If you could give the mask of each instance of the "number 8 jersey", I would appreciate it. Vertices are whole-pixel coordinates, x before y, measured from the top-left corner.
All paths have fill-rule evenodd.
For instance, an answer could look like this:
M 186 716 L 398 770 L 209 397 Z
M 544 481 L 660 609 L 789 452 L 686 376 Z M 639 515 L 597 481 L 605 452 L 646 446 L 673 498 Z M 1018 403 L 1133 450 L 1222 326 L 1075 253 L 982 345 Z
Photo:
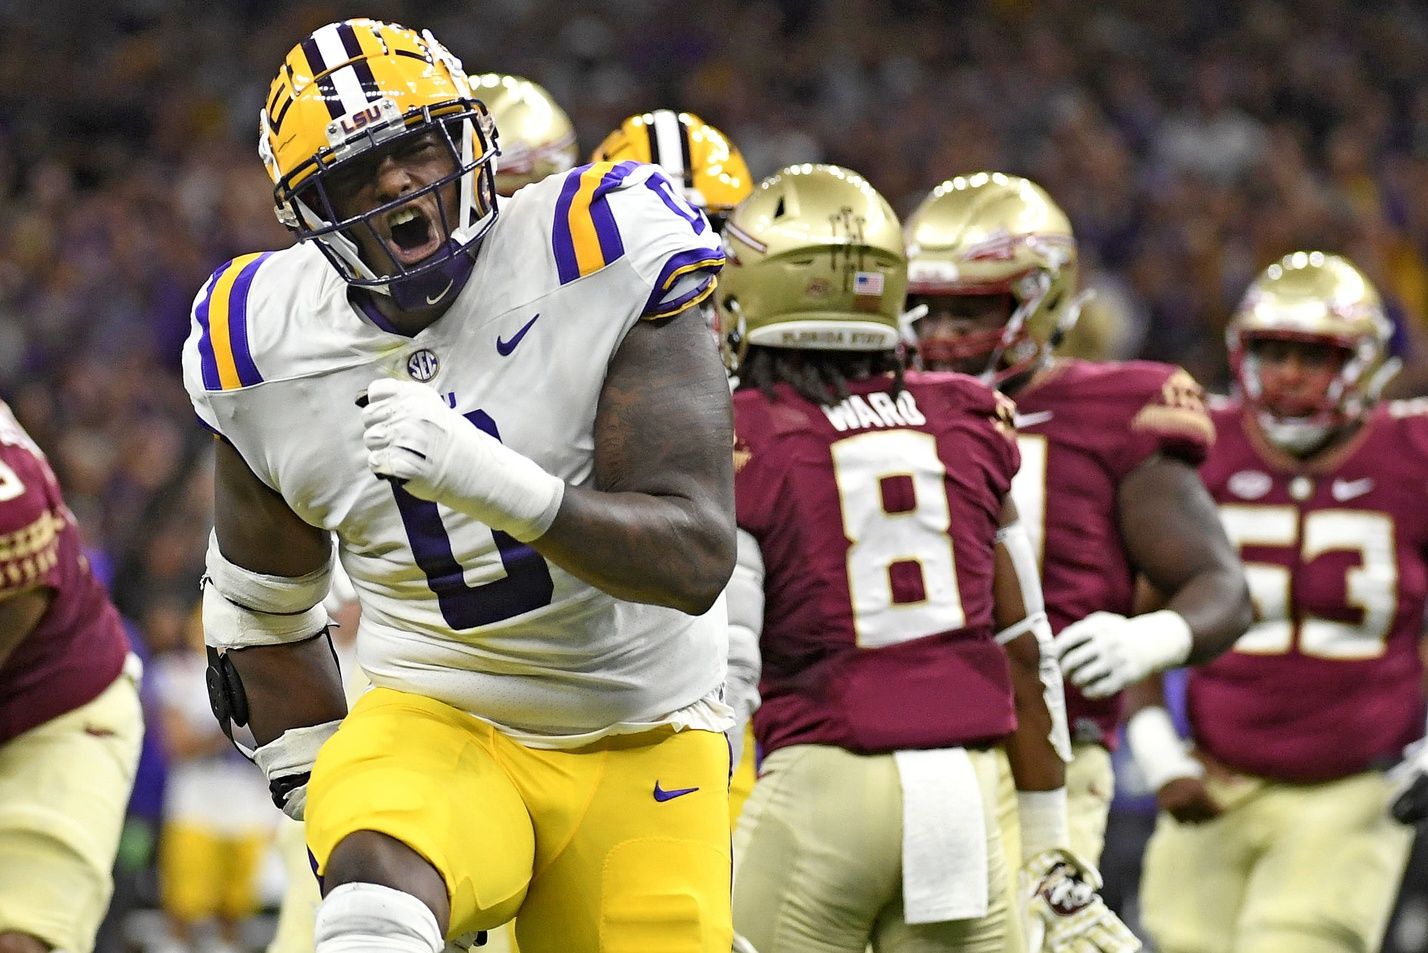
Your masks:
M 309 524 L 336 532 L 340 557 L 363 606 L 357 658 L 374 684 L 425 695 L 485 719 L 532 746 L 562 747 L 606 734 L 668 723 L 723 729 L 728 710 L 718 701 L 728 643 L 722 602 L 703 617 L 616 599 L 546 562 L 533 550 L 461 513 L 411 496 L 369 470 L 357 398 L 375 378 L 392 377 L 427 382 L 471 422 L 575 487 L 592 484 L 596 409 L 609 361 L 636 322 L 673 314 L 709 295 L 724 258 L 717 238 L 702 214 L 688 207 L 659 169 L 631 162 L 585 166 L 528 187 L 504 203 L 477 255 L 472 274 L 444 316 L 412 337 L 401 335 L 347 285 L 310 242 L 279 252 L 240 257 L 219 270 L 198 295 L 184 355 L 184 379 L 199 418 L 239 452 L 251 470 Z
M 758 540 L 765 569 L 761 705 L 754 715 L 755 732 L 764 754 L 791 744 L 830 744 L 861 753 L 995 743 L 1015 727 L 1007 658 L 992 637 L 993 546 L 1003 502 L 1018 464 L 1008 401 L 967 376 L 909 373 L 903 393 L 890 395 L 887 377 L 852 382 L 847 400 L 821 409 L 780 383 L 773 401 L 756 389 L 735 392 L 736 504 L 739 526 Z
M 1238 402 L 1225 402 L 1212 411 L 1219 437 L 1201 472 L 1230 538 L 1242 554 L 1256 612 L 1256 622 L 1225 656 L 1190 672 L 1188 704 L 1196 744 L 1221 762 L 1246 773 L 1291 782 L 1325 782 L 1396 760 L 1403 747 L 1423 734 L 1422 669 L 1418 653 L 1428 581 L 1428 417 L 1411 403 L 1380 404 L 1349 441 L 1303 463 L 1269 446 Z

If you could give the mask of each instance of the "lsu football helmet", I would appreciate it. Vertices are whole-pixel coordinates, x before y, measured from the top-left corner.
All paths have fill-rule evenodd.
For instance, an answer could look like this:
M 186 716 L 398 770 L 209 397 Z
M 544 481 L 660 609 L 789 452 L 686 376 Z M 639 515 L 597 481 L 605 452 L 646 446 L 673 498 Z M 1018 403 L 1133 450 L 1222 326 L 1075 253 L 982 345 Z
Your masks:
M 788 167 L 761 182 L 729 218 L 724 233 L 726 264 L 715 293 L 726 358 L 733 370 L 750 345 L 783 348 L 854 351 L 887 351 L 895 349 L 900 339 L 899 322 L 907 286 L 907 268 L 899 221 L 891 206 L 861 175 L 839 166 L 803 164 Z
M 497 153 L 495 128 L 484 105 L 474 97 L 460 62 L 427 31 L 419 33 L 395 24 L 360 17 L 323 26 L 288 52 L 260 113 L 259 153 L 274 184 L 278 220 L 304 240 L 314 240 L 346 282 L 391 296 L 403 308 L 418 307 L 434 293 L 459 288 L 470 274 L 476 245 L 497 216 L 492 163 Z M 372 208 L 342 218 L 335 209 L 331 194 L 332 177 L 374 149 L 394 149 L 429 132 L 449 152 L 454 167 L 448 175 Z M 445 240 L 419 261 L 404 265 L 381 238 L 380 223 L 392 233 L 403 228 L 409 242 Z M 353 237 L 365 230 L 377 242 L 386 260 L 363 261 Z M 435 191 L 441 222 L 412 221 L 426 217 L 408 204 Z M 440 196 L 454 184 L 458 192 L 458 221 L 450 222 Z
M 1226 329 L 1231 368 L 1243 399 L 1253 409 L 1268 440 L 1291 453 L 1306 453 L 1324 442 L 1336 429 L 1360 420 L 1376 402 L 1384 386 L 1399 368 L 1399 360 L 1388 355 L 1393 326 L 1386 316 L 1379 293 L 1366 275 L 1344 257 L 1317 251 L 1297 251 L 1268 266 L 1250 285 Z M 1309 413 L 1288 418 L 1270 409 L 1276 395 L 1268 392 L 1253 345 L 1264 340 L 1296 341 L 1334 346 L 1343 352 L 1337 374 Z
M 909 218 L 905 230 L 909 268 L 909 293 L 934 309 L 936 298 L 965 295 L 1010 295 L 1010 318 L 1000 327 L 949 338 L 922 333 L 916 347 L 926 365 L 986 358 L 981 377 L 991 385 L 1015 378 L 1047 358 L 1062 335 L 1073 325 L 1080 307 L 1076 297 L 1077 250 L 1069 219 L 1040 186 L 1020 176 L 982 172 L 955 177 L 936 186 Z
M 685 198 L 691 205 L 704 211 L 716 230 L 720 230 L 731 211 L 753 191 L 752 179 L 742 154 L 722 132 L 691 113 L 662 109 L 630 116 L 608 135 L 592 154 L 591 162 L 607 161 L 618 162 L 631 160 L 659 165 L 674 183 L 682 185 Z
M 495 187 L 500 196 L 510 196 L 519 188 L 556 173 L 571 170 L 577 163 L 576 134 L 570 118 L 543 87 L 527 79 L 506 74 L 488 73 L 471 78 L 473 94 L 485 104 L 500 134 L 500 154 L 495 173 Z

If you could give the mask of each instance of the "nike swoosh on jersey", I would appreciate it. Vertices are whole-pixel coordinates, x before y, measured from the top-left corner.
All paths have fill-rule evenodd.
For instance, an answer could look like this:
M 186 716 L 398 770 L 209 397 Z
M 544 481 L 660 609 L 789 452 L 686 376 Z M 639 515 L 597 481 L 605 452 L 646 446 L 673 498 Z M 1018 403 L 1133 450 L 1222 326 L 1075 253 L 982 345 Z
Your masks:
M 658 780 L 654 784 L 653 795 L 655 800 L 662 803 L 673 799 L 699 790 L 699 787 L 693 787 L 681 789 L 666 790 L 662 789 Z
M 535 322 L 541 316 L 538 312 L 507 341 L 498 336 L 496 343 L 496 349 L 501 356 L 509 356 L 518 345 Z
M 1343 502 L 1363 495 L 1369 492 L 1374 487 L 1374 478 L 1367 477 L 1354 480 L 1336 479 L 1331 486 L 1331 494 L 1336 501 Z
M 1054 411 L 1047 411 L 1035 412 L 1027 414 L 1016 413 L 1013 418 L 1014 426 L 1018 429 L 1037 425 L 1050 420 L 1054 415 Z

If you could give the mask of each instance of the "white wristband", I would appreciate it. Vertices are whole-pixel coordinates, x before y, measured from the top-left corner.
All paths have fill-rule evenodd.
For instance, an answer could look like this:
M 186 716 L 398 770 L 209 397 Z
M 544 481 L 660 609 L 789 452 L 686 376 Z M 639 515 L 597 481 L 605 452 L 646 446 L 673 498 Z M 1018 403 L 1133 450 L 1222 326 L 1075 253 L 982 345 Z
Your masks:
M 449 474 L 453 491 L 443 501 L 455 509 L 461 510 L 523 542 L 534 540 L 546 532 L 556 517 L 563 499 L 566 483 L 545 470 L 533 460 L 479 431 L 462 435 L 475 460 L 469 460 L 455 454 L 447 459 L 454 465 Z
M 1189 656 L 1193 645 L 1193 634 L 1188 623 L 1179 613 L 1169 609 L 1163 609 L 1131 619 L 1145 636 L 1145 648 L 1151 662 L 1150 672 L 1159 672 L 1182 665 Z
M 315 725 L 287 729 L 276 739 L 256 749 L 253 759 L 268 781 L 277 803 L 279 796 L 277 786 L 285 779 L 292 778 L 295 782 L 285 790 L 278 805 L 289 817 L 300 821 L 304 817 L 307 781 L 321 747 L 337 730 L 341 723 L 340 719 Z
M 1021 862 L 1025 862 L 1043 851 L 1054 849 L 1069 849 L 1070 839 L 1066 789 L 1063 787 L 1049 791 L 1017 791 L 1018 817 L 1021 834 Z
M 1159 706 L 1152 706 L 1136 712 L 1128 721 L 1126 727 L 1126 738 L 1137 766 L 1145 777 L 1149 789 L 1156 793 L 1167 783 L 1178 778 L 1203 776 L 1205 767 L 1188 753 L 1188 745 L 1179 735 L 1167 710 Z
M 454 411 L 434 389 L 412 381 L 380 379 L 370 384 L 362 403 L 363 441 L 368 451 L 368 465 L 377 476 L 391 479 L 415 497 L 444 504 L 527 543 L 544 534 L 555 520 L 563 500 L 566 484 L 534 461 L 506 445 Z

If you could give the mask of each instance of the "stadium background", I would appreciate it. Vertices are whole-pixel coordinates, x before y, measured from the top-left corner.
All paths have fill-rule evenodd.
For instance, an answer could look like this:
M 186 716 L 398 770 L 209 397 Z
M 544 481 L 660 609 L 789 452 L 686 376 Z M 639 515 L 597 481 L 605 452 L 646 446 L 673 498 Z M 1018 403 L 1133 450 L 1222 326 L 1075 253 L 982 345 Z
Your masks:
M 175 649 L 191 619 L 209 517 L 208 439 L 195 425 L 176 373 L 192 295 L 216 265 L 236 254 L 289 243 L 271 214 L 268 184 L 254 151 L 256 116 L 274 68 L 294 40 L 329 20 L 363 13 L 430 28 L 475 71 L 513 72 L 542 82 L 573 117 L 584 153 L 629 113 L 666 105 L 691 110 L 731 134 L 758 178 L 792 161 L 833 161 L 861 171 L 905 214 L 935 182 L 955 173 L 994 168 L 1028 175 L 1045 185 L 1070 215 L 1080 240 L 1085 280 L 1098 290 L 1111 353 L 1181 362 L 1214 390 L 1226 386 L 1221 330 L 1238 295 L 1258 269 L 1285 251 L 1308 246 L 1347 253 L 1380 284 L 1398 326 L 1402 395 L 1428 392 L 1428 4 L 1334 0 L 1129 0 L 1018 2 L 649 0 L 317 3 L 258 0 L 50 0 L 44 4 L 0 0 L 0 392 L 51 456 L 95 558 L 148 653 Z M 122 855 L 118 907 L 152 902 L 152 832 L 161 794 L 162 758 L 150 757 Z M 1428 951 L 1428 878 L 1420 854 L 1389 950 Z M 1134 858 L 1147 815 L 1132 799 L 1117 816 L 1107 867 L 1116 886 L 1118 856 Z M 107 930 L 104 950 L 122 949 L 120 930 Z

